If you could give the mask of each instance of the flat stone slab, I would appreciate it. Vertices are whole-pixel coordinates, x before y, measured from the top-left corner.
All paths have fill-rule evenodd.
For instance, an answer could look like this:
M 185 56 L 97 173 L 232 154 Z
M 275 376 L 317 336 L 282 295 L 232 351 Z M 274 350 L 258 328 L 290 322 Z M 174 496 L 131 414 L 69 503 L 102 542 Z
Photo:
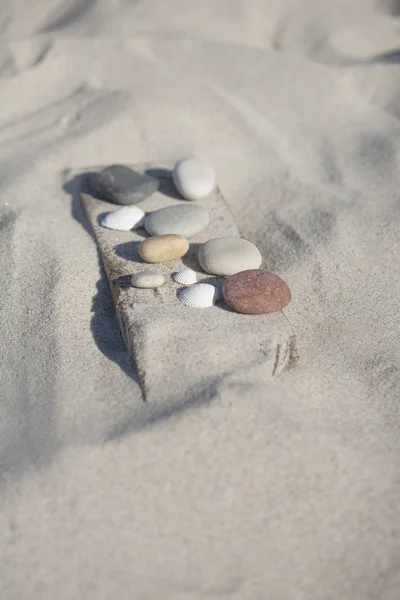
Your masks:
M 243 315 L 231 311 L 222 300 L 211 308 L 199 309 L 183 306 L 176 296 L 182 286 L 173 280 L 172 274 L 188 266 L 198 273 L 198 282 L 211 283 L 221 288 L 224 279 L 204 273 L 197 260 L 198 245 L 214 237 L 241 235 L 218 187 L 208 198 L 197 202 L 209 211 L 210 223 L 205 229 L 190 239 L 190 250 L 183 258 L 168 263 L 156 264 L 144 263 L 138 252 L 139 245 L 148 234 L 142 229 L 131 231 L 116 231 L 100 227 L 100 219 L 105 213 L 115 209 L 115 205 L 98 199 L 94 195 L 93 176 L 104 167 L 99 167 L 73 173 L 81 176 L 81 196 L 84 210 L 100 250 L 122 334 L 137 371 L 146 401 L 174 406 L 188 402 L 192 394 L 198 394 L 227 375 L 261 364 L 269 375 L 277 376 L 294 361 L 294 338 L 288 320 L 281 311 L 265 315 Z M 150 169 L 151 174 L 160 180 L 159 190 L 138 205 L 146 212 L 185 203 L 176 192 L 170 170 L 173 164 Z M 132 275 L 144 270 L 161 272 L 165 277 L 166 284 L 157 289 L 139 289 L 132 286 Z M 149 172 L 150 165 L 138 165 L 131 167 L 140 172 Z

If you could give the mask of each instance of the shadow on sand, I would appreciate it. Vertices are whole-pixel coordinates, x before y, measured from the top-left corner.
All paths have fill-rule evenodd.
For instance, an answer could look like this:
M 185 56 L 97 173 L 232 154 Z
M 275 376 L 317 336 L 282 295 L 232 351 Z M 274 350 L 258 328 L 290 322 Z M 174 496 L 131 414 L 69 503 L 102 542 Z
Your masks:
M 100 277 L 96 285 L 96 293 L 93 297 L 91 310 L 93 314 L 91 321 L 91 331 L 97 347 L 107 358 L 114 362 L 128 375 L 136 382 L 140 384 L 138 377 L 125 346 L 115 313 L 106 275 L 99 250 L 95 241 L 96 246 L 100 273 Z M 63 189 L 71 198 L 71 212 L 74 219 L 79 222 L 86 231 L 94 238 L 84 213 L 80 195 L 82 189 L 93 194 L 96 181 L 96 174 L 88 172 L 74 177 L 66 181 L 63 185 Z

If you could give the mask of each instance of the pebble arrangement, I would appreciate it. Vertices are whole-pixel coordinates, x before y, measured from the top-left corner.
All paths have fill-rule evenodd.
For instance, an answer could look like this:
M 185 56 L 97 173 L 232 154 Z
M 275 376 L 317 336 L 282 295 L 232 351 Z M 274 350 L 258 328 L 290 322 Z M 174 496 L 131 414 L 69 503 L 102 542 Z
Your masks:
M 261 268 L 263 259 L 258 247 L 241 237 L 230 236 L 211 239 L 200 246 L 198 253 L 198 263 L 207 274 L 225 278 L 220 292 L 219 288 L 209 283 L 197 283 L 197 273 L 188 268 L 172 274 L 173 281 L 184 286 L 178 291 L 178 298 L 183 305 L 195 308 L 212 307 L 222 295 L 228 307 L 239 313 L 253 315 L 274 312 L 285 308 L 291 300 L 291 293 L 287 284 L 277 275 Z M 100 222 L 103 227 L 123 231 L 127 231 L 143 227 L 151 237 L 144 239 L 139 248 L 139 254 L 145 262 L 155 264 L 178 260 L 189 251 L 189 238 L 204 230 L 210 222 L 208 210 L 199 204 L 182 204 L 166 207 L 147 214 L 137 205 L 159 189 L 159 180 L 121 165 L 113 165 L 106 168 L 99 174 L 97 191 L 104 199 L 124 206 L 102 217 Z M 211 166 L 196 158 L 185 158 L 177 163 L 172 173 L 172 179 L 178 191 L 184 199 L 192 202 L 207 197 L 215 187 L 215 174 Z M 148 270 L 135 273 L 132 277 L 132 285 L 137 288 L 152 289 L 165 285 L 165 278 L 162 273 Z

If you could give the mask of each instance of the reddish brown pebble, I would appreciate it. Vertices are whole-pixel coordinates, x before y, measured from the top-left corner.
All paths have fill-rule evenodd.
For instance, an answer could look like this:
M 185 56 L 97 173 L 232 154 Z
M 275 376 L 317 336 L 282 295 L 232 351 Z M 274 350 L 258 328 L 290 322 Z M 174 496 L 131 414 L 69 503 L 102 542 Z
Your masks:
M 227 279 L 223 286 L 223 295 L 228 306 L 237 312 L 247 314 L 264 314 L 280 310 L 287 306 L 291 300 L 291 293 L 289 287 L 280 277 L 273 273 L 265 270 L 257 269 L 253 269 L 240 272 Z

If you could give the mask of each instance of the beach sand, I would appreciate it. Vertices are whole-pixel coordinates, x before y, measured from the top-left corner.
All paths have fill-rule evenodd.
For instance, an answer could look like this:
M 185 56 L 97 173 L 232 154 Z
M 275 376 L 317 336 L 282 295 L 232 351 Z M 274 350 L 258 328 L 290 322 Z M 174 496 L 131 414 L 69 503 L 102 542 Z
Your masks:
M 197 2 L 185 0 L 9 0 L 0 6 L 0 312 L 0 600 L 204 600 L 397 600 L 400 587 L 400 417 L 399 281 L 400 204 L 400 1 L 390 0 L 205 0 Z M 234 345 L 231 371 L 196 390 L 185 410 L 148 421 L 137 376 L 122 341 L 98 251 L 83 213 L 76 181 L 67 174 L 94 164 L 155 162 L 189 154 L 199 155 L 216 167 L 218 183 L 243 235 L 261 249 L 268 267 L 288 282 L 294 299 L 284 312 L 296 336 L 299 361 L 295 368 L 273 378 L 260 364 L 238 371 Z M 174 338 L 167 342 L 162 352 L 155 338 L 151 364 L 162 371 L 164 354 L 174 354 Z M 193 388 L 187 371 L 187 392 Z

